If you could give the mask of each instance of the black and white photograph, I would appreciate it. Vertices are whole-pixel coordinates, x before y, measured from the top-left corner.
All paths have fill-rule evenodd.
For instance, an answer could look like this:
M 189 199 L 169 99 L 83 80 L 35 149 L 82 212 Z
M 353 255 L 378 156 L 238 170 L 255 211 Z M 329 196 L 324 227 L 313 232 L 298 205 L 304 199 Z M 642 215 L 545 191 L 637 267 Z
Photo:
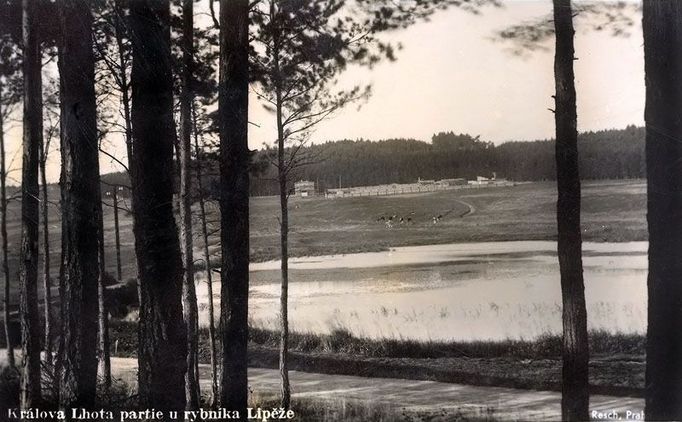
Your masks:
M 682 0 L 0 0 L 0 421 L 318 421 L 322 422 L 569 421 L 682 421 Z

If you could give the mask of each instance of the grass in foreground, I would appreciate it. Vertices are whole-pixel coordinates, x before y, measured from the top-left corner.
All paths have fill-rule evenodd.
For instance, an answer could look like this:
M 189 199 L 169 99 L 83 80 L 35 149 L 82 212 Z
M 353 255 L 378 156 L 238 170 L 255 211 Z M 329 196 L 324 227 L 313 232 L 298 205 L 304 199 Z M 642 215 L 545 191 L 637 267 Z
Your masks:
M 292 334 L 290 341 L 290 366 L 292 370 L 332 374 L 437 381 L 441 382 L 538 390 L 561 391 L 561 337 L 548 335 L 533 341 L 511 340 L 499 342 L 423 342 L 388 339 L 375 340 L 354 337 L 346 331 L 337 331 L 328 335 Z M 640 397 L 643 393 L 645 362 L 644 356 L 645 336 L 617 334 L 597 331 L 590 333 L 590 389 L 593 394 Z M 278 333 L 252 328 L 249 361 L 253 367 L 278 368 Z
M 290 333 L 290 370 L 342 375 L 438 381 L 442 382 L 539 390 L 561 391 L 561 337 L 549 335 L 536 340 L 510 340 L 502 342 L 424 342 L 389 339 L 376 340 L 356 337 L 344 330 L 338 330 L 328 335 Z M 593 393 L 620 396 L 641 396 L 644 383 L 644 359 L 645 337 L 640 335 L 613 334 L 598 331 L 590 333 L 591 360 L 590 365 L 590 382 Z M 276 369 L 278 365 L 278 332 L 251 327 L 250 331 L 249 366 Z M 136 353 L 136 330 L 134 322 L 113 322 L 110 333 L 112 341 L 118 340 L 117 357 L 134 357 Z M 207 333 L 203 330 L 200 334 L 200 362 L 209 363 L 210 357 Z
M 455 341 L 421 341 L 401 339 L 371 339 L 353 336 L 347 329 L 335 329 L 329 334 L 316 334 L 291 332 L 289 340 L 290 350 L 305 353 L 339 353 L 357 356 L 384 358 L 442 358 L 449 357 L 492 358 L 509 357 L 531 359 L 552 358 L 561 357 L 562 338 L 558 335 L 546 335 L 534 340 L 476 341 L 467 342 Z M 589 335 L 591 355 L 642 355 L 645 351 L 645 337 L 637 334 L 614 334 L 603 331 L 591 331 Z M 255 327 L 250 327 L 249 332 L 250 341 L 257 345 L 275 348 L 279 346 L 279 332 Z
M 336 329 L 330 334 L 321 334 L 290 332 L 289 341 L 290 352 L 340 354 L 376 358 L 403 358 L 424 359 L 447 358 L 508 358 L 531 359 L 551 359 L 560 357 L 562 340 L 559 335 L 546 335 L 533 340 L 477 341 L 464 342 L 460 341 L 422 341 L 390 338 L 376 339 L 357 337 L 345 329 Z M 620 355 L 641 356 L 645 354 L 645 336 L 638 334 L 611 333 L 604 331 L 589 331 L 589 348 L 592 356 L 613 356 Z M 134 357 L 137 349 L 137 327 L 135 322 L 111 320 L 110 333 L 113 352 L 117 357 Z M 251 326 L 249 330 L 250 345 L 272 348 L 279 348 L 279 332 Z M 200 358 L 207 363 L 209 358 L 209 348 L 208 333 L 206 329 L 200 329 Z

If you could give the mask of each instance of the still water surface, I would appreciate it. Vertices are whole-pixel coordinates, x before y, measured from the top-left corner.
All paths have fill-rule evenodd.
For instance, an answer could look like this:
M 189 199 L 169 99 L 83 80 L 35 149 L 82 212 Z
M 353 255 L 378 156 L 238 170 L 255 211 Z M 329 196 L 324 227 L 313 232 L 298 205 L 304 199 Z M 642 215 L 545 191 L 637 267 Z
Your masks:
M 519 338 L 531 339 L 546 333 L 559 333 L 561 329 L 561 295 L 555 242 L 533 241 L 435 245 L 395 248 L 385 252 L 299 258 L 290 260 L 289 318 L 292 331 L 326 333 L 342 327 L 358 336 L 399 338 L 423 340 L 473 340 Z M 646 326 L 646 306 L 647 242 L 586 243 L 582 246 L 589 328 L 628 333 L 644 333 Z M 280 285 L 278 281 L 279 261 L 251 265 L 250 318 L 253 325 L 277 329 Z M 206 323 L 206 288 L 204 282 L 198 288 L 199 299 L 204 301 L 202 320 Z M 216 283 L 213 294 L 220 293 Z

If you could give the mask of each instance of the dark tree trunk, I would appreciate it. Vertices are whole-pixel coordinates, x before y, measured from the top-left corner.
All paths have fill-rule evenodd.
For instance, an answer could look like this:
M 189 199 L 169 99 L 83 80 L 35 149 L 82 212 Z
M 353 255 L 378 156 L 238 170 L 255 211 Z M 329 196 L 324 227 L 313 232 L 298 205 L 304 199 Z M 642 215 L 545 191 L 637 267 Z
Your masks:
M 132 176 L 135 246 L 138 265 L 140 299 L 138 377 L 140 405 L 144 408 L 181 411 L 185 409 L 186 333 L 182 309 L 182 263 L 177 229 L 173 213 L 173 144 L 175 136 L 173 116 L 173 100 L 170 43 L 170 6 L 168 0 L 140 0 L 131 2 L 130 23 L 133 52 L 132 87 L 132 123 L 133 155 Z
M 180 137 L 179 141 L 180 169 L 180 237 L 184 267 L 183 276 L 183 310 L 185 322 L 187 329 L 187 371 L 185 377 L 185 383 L 187 410 L 198 410 L 200 403 L 200 394 L 198 356 L 198 312 L 194 273 L 193 241 L 192 234 L 192 213 L 191 172 L 190 168 L 191 158 L 191 140 L 192 118 L 191 113 L 193 97 L 192 87 L 193 59 L 193 0 L 183 0 L 182 7 L 183 18 L 182 23 L 182 49 L 183 53 L 182 86 L 180 101 Z
M 63 351 L 60 364 L 60 404 L 62 408 L 78 407 L 91 408 L 95 405 L 97 380 L 98 286 L 99 269 L 98 252 L 99 244 L 100 198 L 96 101 L 94 82 L 94 56 L 92 46 L 92 17 L 88 0 L 64 0 L 60 2 L 61 52 L 59 67 L 62 89 L 61 96 L 63 109 L 62 120 L 61 152 L 63 169 L 61 185 L 62 233 L 62 279 L 60 283 L 61 297 L 61 338 Z
M 58 294 L 60 298 L 58 312 L 59 317 L 61 320 L 62 312 L 62 302 L 61 298 L 63 294 L 64 265 L 64 261 L 61 252 L 66 249 L 64 244 L 67 240 L 65 236 L 60 235 L 60 259 L 58 283 Z M 63 78 L 59 77 L 59 123 L 60 127 L 59 138 L 61 148 L 65 131 L 64 126 L 65 119 L 64 101 L 62 97 L 64 91 Z M 53 363 L 54 367 L 53 373 L 57 375 L 61 374 L 62 363 L 64 354 L 64 346 L 63 337 L 58 332 L 56 341 L 57 353 L 56 359 Z M 65 165 L 60 165 L 60 202 L 61 200 L 61 188 L 62 182 L 65 178 Z M 57 43 L 58 66 L 62 59 L 62 47 Z M 60 383 L 58 379 L 54 382 L 56 391 L 57 401 L 59 398 L 59 393 Z M 58 329 L 61 330 L 62 321 L 60 321 Z M 61 150 L 60 152 L 60 160 L 61 158 Z M 60 205 L 60 213 L 61 211 L 61 203 Z
M 10 367 L 15 368 L 14 346 L 13 339 L 10 330 L 10 274 L 8 262 L 7 218 L 6 170 L 6 158 L 4 138 L 4 118 L 3 110 L 0 108 L 0 232 L 2 244 L 2 269 L 4 281 L 4 324 L 7 355 L 7 362 Z M 0 86 L 0 107 L 2 106 L 2 91 Z
M 37 5 L 37 0 L 22 0 L 23 15 L 22 20 L 23 42 L 23 71 L 24 77 L 23 118 L 22 197 L 20 272 L 20 317 L 22 332 L 21 408 L 26 409 L 38 406 L 41 401 L 41 365 L 40 354 L 41 332 L 38 302 L 37 281 L 39 222 L 38 150 L 42 140 L 43 118 L 41 63 L 41 49 L 35 20 Z
M 682 420 L 682 310 L 682 145 L 679 141 L 682 137 L 682 30 L 682 3 L 676 0 L 645 0 L 643 7 L 643 21 L 646 87 L 646 164 L 648 183 L 648 211 L 649 247 L 647 355 L 645 398 L 647 420 Z
M 279 189 L 281 216 L 280 229 L 281 263 L 281 285 L 280 308 L 280 338 L 279 361 L 279 368 L 281 379 L 281 406 L 287 410 L 290 405 L 290 386 L 288 368 L 288 341 L 289 337 L 288 320 L 288 225 L 288 202 L 287 179 L 286 175 L 283 170 L 284 163 L 283 158 L 284 147 L 282 140 L 282 131 L 279 131 L 279 164 L 280 168 L 278 177 L 279 181 Z M 278 120 L 281 115 L 278 112 Z
M 117 280 L 120 281 L 122 280 L 121 247 L 120 246 L 120 235 L 118 207 L 118 196 L 117 191 L 119 186 L 114 186 L 113 191 L 112 197 L 113 203 L 114 221 L 115 239 L 116 257 L 117 273 Z
M 43 276 L 44 298 L 44 319 L 45 340 L 44 349 L 46 354 L 45 358 L 47 366 L 52 366 L 53 361 L 54 343 L 54 321 L 52 307 L 50 268 L 49 226 L 49 220 L 48 193 L 45 168 L 47 157 L 47 147 L 50 147 L 42 140 L 39 151 L 40 161 L 40 170 L 42 197 L 41 200 L 41 218 L 43 233 Z
M 200 156 L 199 136 L 196 121 L 196 110 L 193 104 L 192 110 L 193 116 L 194 142 L 197 160 L 197 167 L 196 171 L 197 187 L 199 194 L 200 218 L 202 231 L 204 260 L 206 265 L 207 289 L 208 296 L 209 328 L 210 351 L 211 365 L 212 394 L 211 407 L 216 407 L 219 403 L 218 370 L 215 320 L 212 268 L 211 269 L 209 246 L 209 238 L 205 205 Z
M 245 414 L 248 397 L 247 370 L 249 262 L 249 167 L 250 153 L 248 147 L 248 44 L 249 0 L 222 0 L 220 10 L 221 39 L 219 97 L 220 130 L 221 230 L 221 322 L 223 350 L 221 388 L 221 403 L 223 407 Z
M 576 97 L 573 66 L 574 56 L 574 38 L 573 17 L 570 0 L 554 0 L 554 20 L 556 32 L 556 49 L 554 66 L 556 89 L 556 108 L 555 112 L 556 134 L 556 156 L 558 195 L 557 208 L 558 238 L 558 254 L 560 267 L 563 310 L 563 340 L 562 397 L 562 419 L 569 421 L 580 421 L 589 420 L 588 364 L 589 359 L 581 247 L 580 213 L 581 193 L 578 165 Z

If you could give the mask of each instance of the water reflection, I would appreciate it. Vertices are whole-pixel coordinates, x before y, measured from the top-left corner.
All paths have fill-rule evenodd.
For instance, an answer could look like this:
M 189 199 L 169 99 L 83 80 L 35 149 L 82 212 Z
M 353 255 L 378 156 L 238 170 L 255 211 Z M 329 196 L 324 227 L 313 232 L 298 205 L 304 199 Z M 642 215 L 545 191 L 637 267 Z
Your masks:
M 291 330 L 327 333 L 337 328 L 344 328 L 359 336 L 403 338 L 426 340 L 461 340 L 521 338 L 530 339 L 546 333 L 559 333 L 561 329 L 561 297 L 554 242 L 493 242 L 396 248 L 386 252 L 295 259 L 291 261 L 292 277 L 289 314 Z M 585 278 L 589 328 L 628 333 L 643 333 L 646 327 L 646 242 L 624 243 L 585 243 L 584 248 Z M 279 303 L 278 262 L 252 264 L 252 283 L 250 303 L 250 318 L 255 325 L 276 329 Z M 205 284 L 198 291 L 200 300 L 207 301 Z M 201 319 L 206 322 L 205 312 Z

